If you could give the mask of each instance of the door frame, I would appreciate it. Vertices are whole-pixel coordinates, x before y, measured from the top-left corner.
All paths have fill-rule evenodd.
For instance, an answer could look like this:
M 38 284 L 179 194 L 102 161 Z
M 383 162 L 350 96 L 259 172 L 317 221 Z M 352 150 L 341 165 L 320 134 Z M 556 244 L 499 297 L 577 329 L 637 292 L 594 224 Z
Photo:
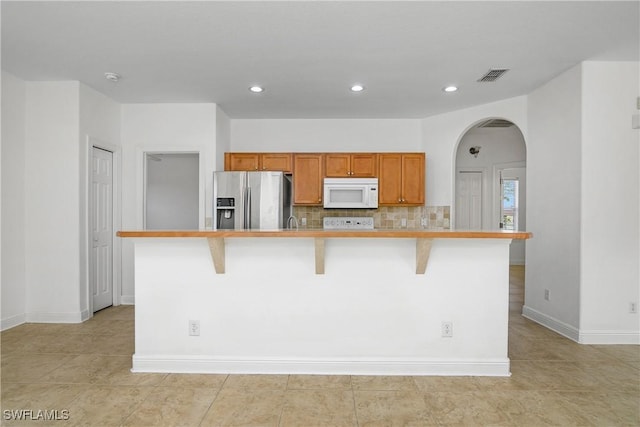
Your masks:
M 500 220 L 501 204 L 501 194 L 500 175 L 503 170 L 515 168 L 524 168 L 526 174 L 526 162 L 510 162 L 508 163 L 497 163 L 493 165 L 493 172 L 491 186 L 493 200 L 491 212 L 491 223 L 497 230 L 499 227 L 499 222 L 495 222 Z
M 113 182 L 112 193 L 113 197 L 112 210 L 113 227 L 112 250 L 113 306 L 121 305 L 122 274 L 121 261 L 122 256 L 121 239 L 116 238 L 116 231 L 121 229 L 122 220 L 122 209 L 121 205 L 122 191 L 121 172 L 122 168 L 121 159 L 121 147 L 98 139 L 89 135 L 85 135 L 84 151 L 85 157 L 85 164 L 84 213 L 83 217 L 84 221 L 83 253 L 84 280 L 85 300 L 86 308 L 81 312 L 83 321 L 93 316 L 93 303 L 90 274 L 91 226 L 91 220 L 90 216 L 92 196 L 91 190 L 92 186 L 92 151 L 93 147 L 111 152 L 113 157 L 112 170 Z
M 206 161 L 205 156 L 207 152 L 206 148 L 199 146 L 176 146 L 146 145 L 136 147 L 136 184 L 137 191 L 136 194 L 136 224 L 139 229 L 146 229 L 145 225 L 146 199 L 146 160 L 147 154 L 198 154 L 199 158 L 199 192 L 198 223 L 199 229 L 205 229 L 206 221 L 206 208 L 207 204 L 206 191 Z M 213 177 L 208 178 L 212 181 Z

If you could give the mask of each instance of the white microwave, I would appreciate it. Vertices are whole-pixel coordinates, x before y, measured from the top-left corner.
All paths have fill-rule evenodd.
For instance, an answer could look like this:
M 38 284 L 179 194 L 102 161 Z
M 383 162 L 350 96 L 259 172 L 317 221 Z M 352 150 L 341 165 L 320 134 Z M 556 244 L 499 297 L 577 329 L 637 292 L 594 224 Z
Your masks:
M 324 178 L 324 208 L 330 208 L 367 209 L 378 208 L 378 178 Z

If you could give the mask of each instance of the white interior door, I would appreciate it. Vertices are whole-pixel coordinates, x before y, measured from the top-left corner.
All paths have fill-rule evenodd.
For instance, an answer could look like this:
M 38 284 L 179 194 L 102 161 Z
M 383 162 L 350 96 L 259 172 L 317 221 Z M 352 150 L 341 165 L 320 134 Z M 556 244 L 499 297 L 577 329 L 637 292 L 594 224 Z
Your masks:
M 113 189 L 113 153 L 96 147 L 92 147 L 91 224 L 91 253 L 90 272 L 91 288 L 93 292 L 93 311 L 95 312 L 113 304 Z
M 483 176 L 482 172 L 474 171 L 458 171 L 456 182 L 456 222 L 455 229 L 478 230 L 482 229 L 482 188 Z

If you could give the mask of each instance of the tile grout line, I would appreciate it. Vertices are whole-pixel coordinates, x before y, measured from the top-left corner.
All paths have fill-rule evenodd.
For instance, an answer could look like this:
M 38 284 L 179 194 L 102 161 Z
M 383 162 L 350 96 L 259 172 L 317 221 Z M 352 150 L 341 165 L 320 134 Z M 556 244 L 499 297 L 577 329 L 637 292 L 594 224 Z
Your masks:
M 350 383 L 351 393 L 352 397 L 354 414 L 356 422 L 356 426 L 359 427 L 360 425 L 357 408 L 356 401 L 355 393 L 353 385 L 353 375 L 350 375 Z
M 215 396 L 207 408 L 204 412 L 200 420 L 199 421 L 198 426 L 201 426 L 204 421 L 204 420 L 211 409 L 218 398 L 221 392 L 229 377 L 229 374 L 227 374 L 224 380 L 216 392 Z

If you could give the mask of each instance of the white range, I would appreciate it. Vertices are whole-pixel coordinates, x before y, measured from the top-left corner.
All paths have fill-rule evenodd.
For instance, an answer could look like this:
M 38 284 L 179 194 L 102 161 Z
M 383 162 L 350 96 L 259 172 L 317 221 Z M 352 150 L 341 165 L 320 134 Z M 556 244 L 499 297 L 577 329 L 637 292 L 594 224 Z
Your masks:
M 323 229 L 350 230 L 367 230 L 374 229 L 374 219 L 371 217 L 323 217 Z

